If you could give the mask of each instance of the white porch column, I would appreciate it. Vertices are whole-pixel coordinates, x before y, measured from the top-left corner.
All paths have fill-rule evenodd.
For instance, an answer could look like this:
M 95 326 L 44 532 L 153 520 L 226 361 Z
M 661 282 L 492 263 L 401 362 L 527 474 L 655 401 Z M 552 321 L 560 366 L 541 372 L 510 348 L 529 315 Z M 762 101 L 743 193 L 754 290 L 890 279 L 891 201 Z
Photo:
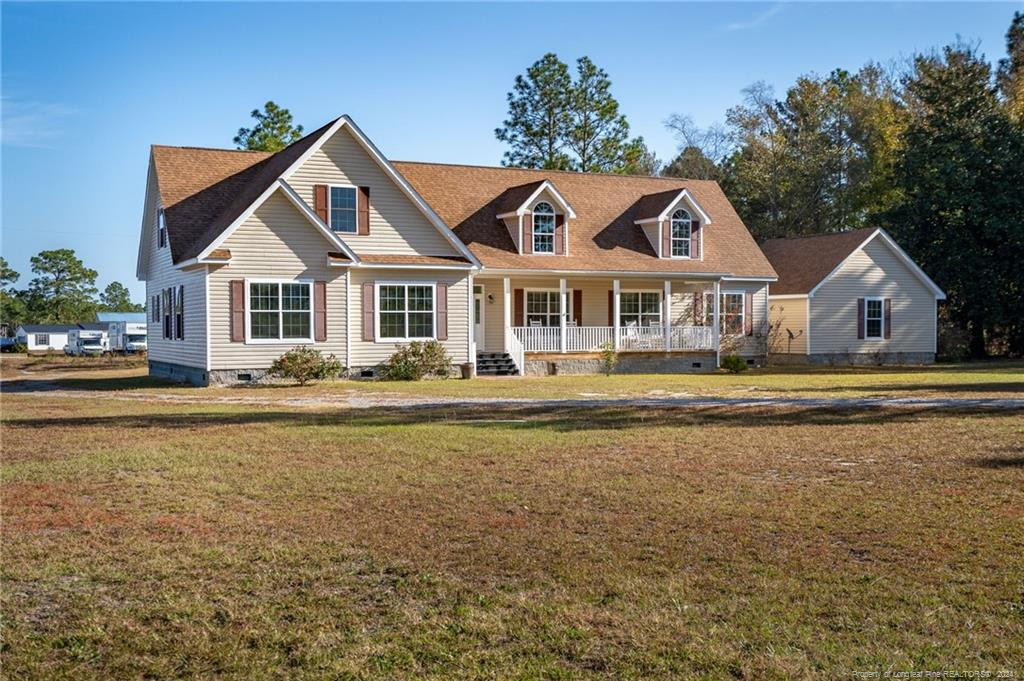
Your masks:
M 716 357 L 716 368 L 720 367 L 720 337 L 721 333 L 720 316 L 720 279 L 716 279 L 714 283 L 713 292 L 713 342 L 715 347 Z
M 620 347 L 620 280 L 616 279 L 613 282 L 613 337 L 614 349 L 618 351 Z
M 671 280 L 666 279 L 664 282 L 663 306 L 664 310 L 663 315 L 664 348 L 667 353 L 672 350 L 671 343 L 671 320 L 672 298 L 672 287 Z
M 469 327 L 467 352 L 469 353 L 468 361 L 474 365 L 474 374 L 475 370 L 477 350 L 476 346 L 477 340 L 475 336 L 476 319 L 475 310 L 475 300 L 474 279 L 471 271 L 468 277 L 468 289 L 467 300 L 469 315 Z
M 560 325 L 559 348 L 562 354 L 567 353 L 567 322 L 568 308 L 567 283 L 565 278 L 559 279 L 560 305 L 560 312 L 559 319 Z
M 503 317 L 504 339 L 504 351 L 509 352 L 511 344 L 510 341 L 512 313 L 511 290 L 510 277 L 503 277 Z

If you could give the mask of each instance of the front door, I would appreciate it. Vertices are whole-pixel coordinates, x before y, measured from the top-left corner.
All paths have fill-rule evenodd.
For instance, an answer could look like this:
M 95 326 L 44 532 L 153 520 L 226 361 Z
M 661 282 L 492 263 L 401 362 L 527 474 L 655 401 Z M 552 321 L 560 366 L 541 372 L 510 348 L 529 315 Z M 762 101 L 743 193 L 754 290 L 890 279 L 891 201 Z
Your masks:
M 474 318 L 474 339 L 478 351 L 482 351 L 484 347 L 484 295 L 482 286 L 474 286 L 474 308 L 473 312 Z

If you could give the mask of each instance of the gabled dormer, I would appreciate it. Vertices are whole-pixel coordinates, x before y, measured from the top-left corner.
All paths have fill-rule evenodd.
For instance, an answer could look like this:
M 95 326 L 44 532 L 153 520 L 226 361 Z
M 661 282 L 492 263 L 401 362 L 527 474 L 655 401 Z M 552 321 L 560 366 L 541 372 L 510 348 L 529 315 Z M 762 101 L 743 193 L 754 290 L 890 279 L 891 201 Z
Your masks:
M 687 189 L 675 189 L 643 196 L 637 203 L 635 224 L 641 227 L 659 258 L 703 260 L 703 228 L 711 223 L 711 219 Z
M 541 180 L 511 188 L 505 191 L 498 205 L 497 218 L 503 222 L 508 230 L 518 253 L 525 255 L 568 255 L 569 233 L 568 220 L 577 218 L 573 208 L 549 180 Z

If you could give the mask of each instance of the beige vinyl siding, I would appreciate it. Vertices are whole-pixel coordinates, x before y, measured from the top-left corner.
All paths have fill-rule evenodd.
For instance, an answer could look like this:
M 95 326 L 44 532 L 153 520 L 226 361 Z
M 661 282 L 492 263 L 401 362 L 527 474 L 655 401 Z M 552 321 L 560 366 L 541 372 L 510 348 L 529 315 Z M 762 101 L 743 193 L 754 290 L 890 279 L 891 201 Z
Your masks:
M 608 292 L 613 289 L 613 280 L 609 278 L 578 278 L 568 277 L 567 282 L 571 307 L 572 289 L 582 290 L 582 326 L 608 326 Z M 499 278 L 486 278 L 478 276 L 474 283 L 484 287 L 485 298 L 488 293 L 494 297 L 493 303 L 485 301 L 485 336 L 483 344 L 478 343 L 484 352 L 504 352 L 504 297 L 503 280 Z M 680 280 L 672 280 L 671 322 L 673 326 L 694 326 L 693 300 L 695 291 L 712 290 L 713 284 L 709 282 L 688 282 Z M 762 283 L 737 284 L 725 282 L 722 290 L 751 290 L 754 294 L 754 328 L 758 329 L 765 319 L 767 311 L 767 287 Z M 555 277 L 511 277 L 512 301 L 516 289 L 534 289 L 559 290 L 559 279 Z M 664 292 L 664 280 L 652 279 L 634 279 L 620 278 L 621 291 L 642 290 Z M 753 338 L 743 338 L 740 343 L 739 352 L 747 354 L 757 353 L 757 344 Z M 515 325 L 515 312 L 510 315 L 511 324 Z
M 643 231 L 655 253 L 662 257 L 659 244 L 659 236 L 660 232 L 658 223 L 649 223 L 642 226 Z
M 469 274 L 463 271 L 361 268 L 352 270 L 351 313 L 352 367 L 374 367 L 387 360 L 402 344 L 393 342 L 363 341 L 362 296 L 362 283 L 369 282 L 446 283 L 448 287 L 448 338 L 443 343 L 454 363 L 458 364 L 470 361 L 469 350 L 469 294 Z
M 773 339 L 771 351 L 784 354 L 807 354 L 807 321 L 808 301 L 806 297 L 794 298 L 779 298 L 769 295 L 770 307 L 770 315 L 772 326 L 778 325 L 777 339 Z M 789 332 L 795 337 L 790 341 Z
M 811 353 L 935 352 L 936 306 L 934 294 L 900 259 L 881 239 L 875 238 L 862 249 L 854 253 L 830 279 L 818 289 L 810 300 Z M 892 331 L 890 339 L 857 339 L 857 299 L 862 297 L 892 298 Z
M 370 187 L 370 234 L 361 236 L 353 233 L 338 233 L 356 253 L 381 254 L 455 255 L 457 251 L 417 207 L 385 173 L 344 126 L 329 139 L 302 165 L 286 180 L 309 206 L 314 206 L 313 184 L 332 184 Z
M 516 251 L 520 251 L 519 242 L 520 235 L 519 234 L 519 216 L 514 216 L 510 217 L 504 218 L 502 220 L 511 238 Z
M 145 201 L 146 228 L 142 231 L 148 250 L 145 261 L 147 329 L 147 353 L 150 360 L 206 369 L 206 314 L 205 271 L 200 267 L 184 270 L 174 268 L 171 257 L 170 246 L 158 247 L 157 218 L 160 205 L 154 180 Z M 162 313 L 160 320 L 152 320 L 152 296 L 160 296 L 163 289 L 184 286 L 184 340 L 163 339 Z
M 327 338 L 325 342 L 308 344 L 326 353 L 333 353 L 344 362 L 346 347 L 345 321 L 346 317 L 345 268 L 328 267 L 326 253 L 332 247 L 324 236 L 277 190 L 222 245 L 231 251 L 231 263 L 224 266 L 211 266 L 209 278 L 211 369 L 255 369 L 266 368 L 283 353 L 301 343 L 289 341 L 274 344 L 234 342 L 230 340 L 230 280 L 254 279 L 326 281 Z

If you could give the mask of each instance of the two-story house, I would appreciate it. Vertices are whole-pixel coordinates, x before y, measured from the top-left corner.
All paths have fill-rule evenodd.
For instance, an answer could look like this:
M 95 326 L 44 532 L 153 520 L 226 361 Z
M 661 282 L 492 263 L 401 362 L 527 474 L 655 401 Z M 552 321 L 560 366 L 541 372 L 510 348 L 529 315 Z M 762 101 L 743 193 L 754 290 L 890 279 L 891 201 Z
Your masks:
M 476 364 L 480 373 L 572 373 L 598 370 L 600 349 L 609 345 L 620 351 L 620 372 L 670 372 L 714 369 L 723 349 L 756 359 L 768 311 L 768 286 L 777 276 L 716 183 L 706 181 L 389 161 L 347 116 L 341 116 L 278 153 L 158 146 L 152 147 L 137 268 L 147 286 L 150 373 L 203 384 L 258 380 L 273 360 L 294 346 L 307 345 L 335 354 L 355 376 L 371 375 L 403 342 L 433 338 L 443 343 L 456 364 Z

